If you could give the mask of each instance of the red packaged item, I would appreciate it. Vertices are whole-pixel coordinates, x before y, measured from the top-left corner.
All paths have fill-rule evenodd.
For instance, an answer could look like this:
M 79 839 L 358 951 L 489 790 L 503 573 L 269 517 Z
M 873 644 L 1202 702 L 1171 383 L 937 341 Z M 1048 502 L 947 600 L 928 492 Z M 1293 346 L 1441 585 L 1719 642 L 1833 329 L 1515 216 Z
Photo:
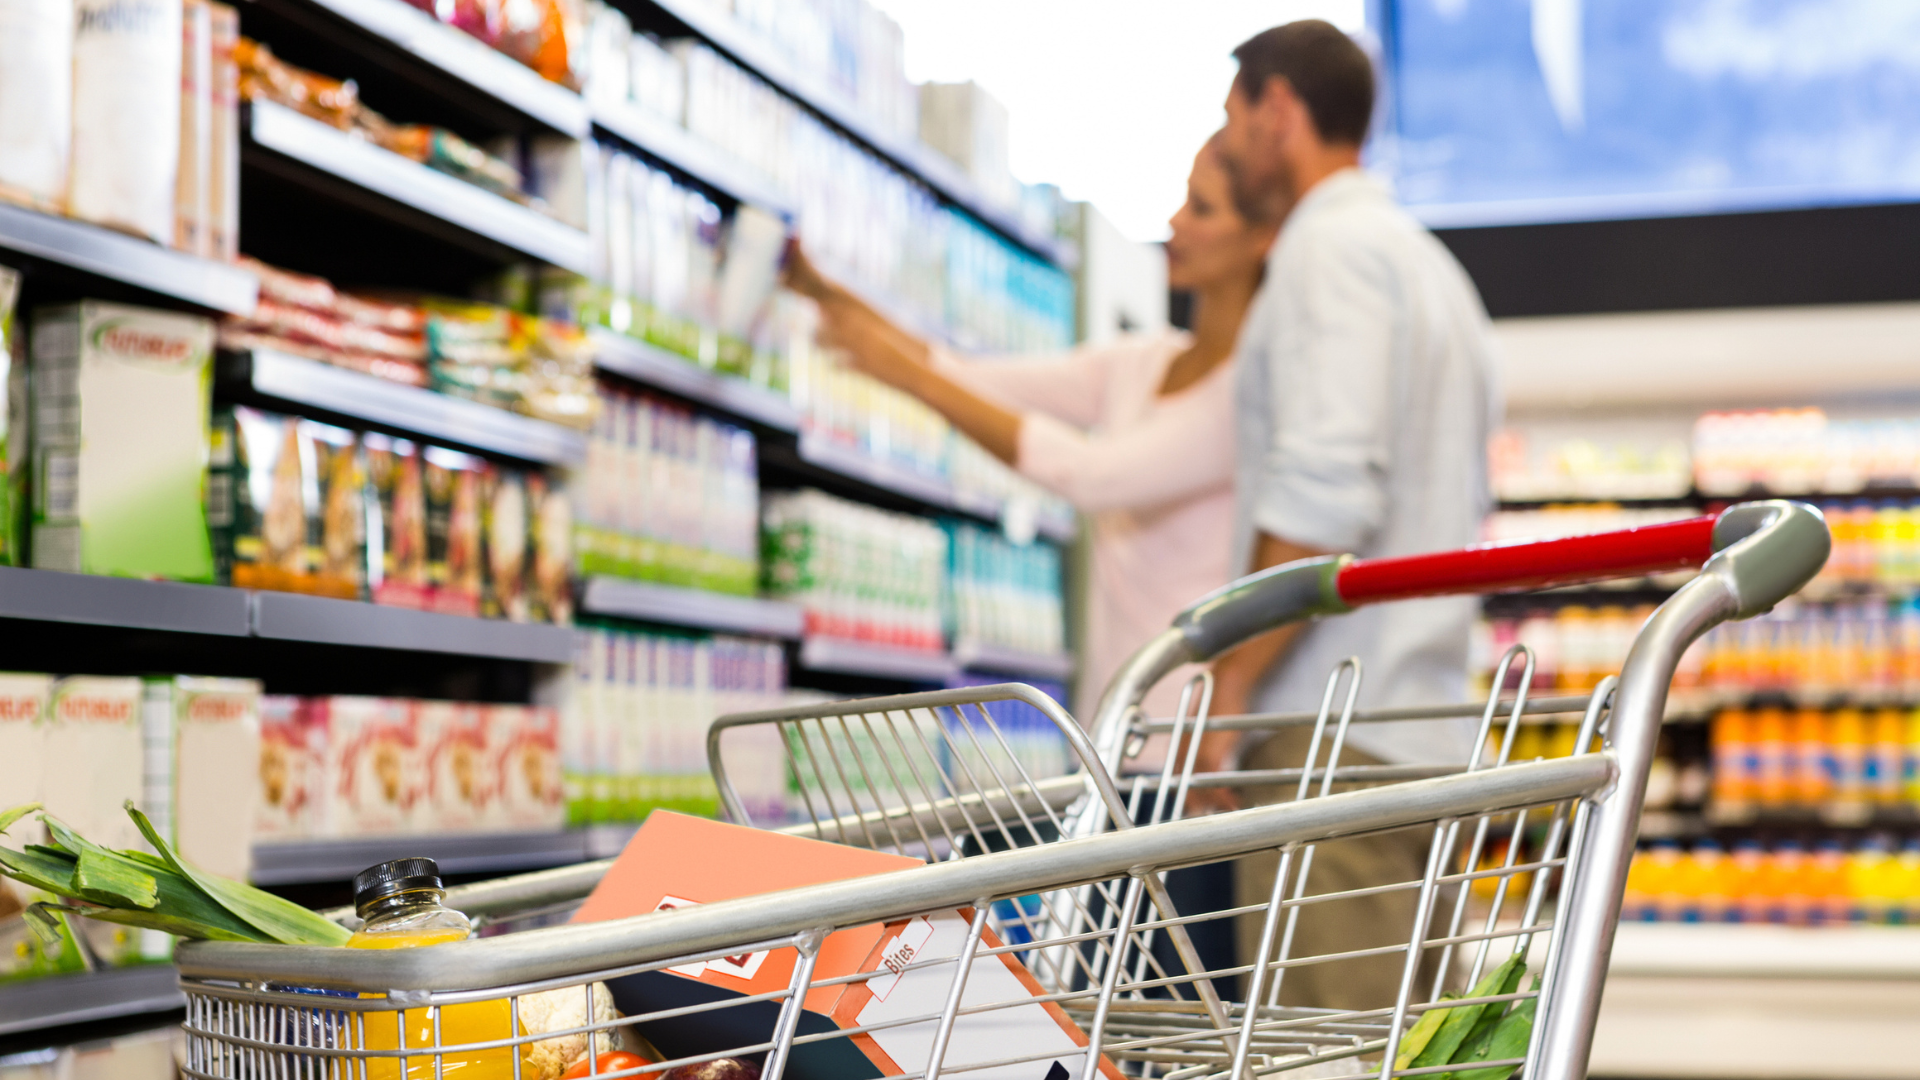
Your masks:
M 375 500 L 370 508 L 368 536 L 370 592 L 377 603 L 424 610 L 430 597 L 427 572 L 426 509 L 422 457 L 416 443 L 370 431 L 363 438 L 369 481 Z
M 238 260 L 241 266 L 258 277 L 260 298 L 322 311 L 330 311 L 336 303 L 337 295 L 332 285 L 324 279 L 314 276 L 299 274 L 271 266 L 249 256 L 243 255 Z
M 475 616 L 479 615 L 482 589 L 481 484 L 484 462 L 475 456 L 439 447 L 427 447 L 424 452 L 427 562 L 427 575 L 431 588 L 430 609 L 447 614 Z
M 406 335 L 342 320 L 336 332 L 342 348 L 353 351 L 383 356 L 423 364 L 427 357 L 427 346 L 423 335 Z
M 417 306 L 392 302 L 342 292 L 337 294 L 334 304 L 334 311 L 346 322 L 404 335 L 416 335 L 424 332 L 426 321 L 425 312 Z

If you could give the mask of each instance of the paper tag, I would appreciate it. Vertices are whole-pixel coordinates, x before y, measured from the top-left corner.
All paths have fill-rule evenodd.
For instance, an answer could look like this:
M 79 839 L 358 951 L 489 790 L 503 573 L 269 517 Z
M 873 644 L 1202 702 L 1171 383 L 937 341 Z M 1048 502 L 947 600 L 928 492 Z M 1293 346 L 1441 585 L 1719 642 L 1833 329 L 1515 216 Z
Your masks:
M 706 974 L 717 974 L 747 980 L 753 977 L 770 954 L 770 949 L 731 955 L 672 967 L 667 970 L 690 977 L 698 978 Z M 668 895 L 663 897 L 653 910 L 658 911 L 700 906 L 698 902 Z
M 881 955 L 881 962 L 887 973 L 870 979 L 865 983 L 875 999 L 884 1002 L 897 985 L 904 970 L 918 955 L 934 932 L 933 924 L 924 915 L 915 918 L 886 944 Z

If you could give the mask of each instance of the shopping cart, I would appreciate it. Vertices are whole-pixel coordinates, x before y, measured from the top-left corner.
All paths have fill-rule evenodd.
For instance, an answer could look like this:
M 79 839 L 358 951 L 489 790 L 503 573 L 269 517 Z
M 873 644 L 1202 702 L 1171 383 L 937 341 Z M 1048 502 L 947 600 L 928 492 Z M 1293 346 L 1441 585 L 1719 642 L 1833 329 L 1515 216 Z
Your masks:
M 914 695 L 723 719 L 709 740 L 729 814 L 754 822 L 754 787 L 728 743 L 745 738 L 757 769 L 784 776 L 797 820 L 764 822 L 798 834 L 930 859 L 915 868 L 601 923 L 546 927 L 429 949 L 374 952 L 203 942 L 183 944 L 177 957 L 188 1001 L 186 1074 L 195 1077 L 531 1077 L 528 1044 L 614 1032 L 646 1033 L 669 1060 L 587 1075 L 640 1076 L 715 1058 L 752 1058 L 769 1077 L 1214 1077 L 1461 1073 L 1461 1066 L 1398 1061 L 1410 1025 L 1437 1007 L 1536 1017 L 1525 1050 L 1475 1060 L 1475 1080 L 1524 1064 L 1530 1077 L 1582 1076 L 1666 687 L 1683 649 L 1716 622 L 1759 614 L 1804 584 L 1825 560 L 1829 541 L 1818 512 L 1797 503 L 1745 503 L 1713 517 L 1610 534 L 1392 560 L 1312 559 L 1247 579 L 1197 604 L 1130 662 L 1105 696 L 1089 737 L 1046 699 L 1022 686 Z M 1323 708 L 1310 717 L 1208 718 L 1200 684 L 1167 727 L 1311 725 L 1314 752 L 1301 768 L 1266 777 L 1312 797 L 1206 817 L 1181 817 L 1180 792 L 1232 779 L 1195 775 L 1179 744 L 1157 776 L 1120 778 L 1128 744 L 1155 728 L 1137 709 L 1147 689 L 1182 663 L 1206 660 L 1273 625 L 1368 603 L 1430 595 L 1533 588 L 1703 566 L 1644 626 L 1619 677 L 1580 702 L 1503 694 L 1504 675 L 1482 706 L 1469 759 L 1452 767 L 1340 766 L 1340 744 L 1356 724 L 1461 713 L 1457 708 L 1375 715 L 1354 709 L 1355 666 L 1336 671 Z M 1339 957 L 1307 955 L 1307 942 L 1287 940 L 1296 911 L 1395 890 L 1417 895 L 1416 917 L 1392 952 L 1406 964 L 1395 1000 L 1345 1011 L 1269 1003 L 1292 970 Z M 689 994 L 684 1002 L 527 1035 L 519 1026 L 535 995 L 577 995 L 586 1019 L 621 980 L 744 953 L 765 953 L 780 985 L 748 995 Z M 1328 840 L 1420 827 L 1433 834 L 1423 874 L 1349 893 L 1313 892 L 1309 851 Z M 543 921 L 587 893 L 605 870 L 604 862 L 463 887 L 448 902 L 503 928 Z M 1283 855 L 1262 904 L 1181 914 L 1165 897 L 1165 872 L 1278 850 Z M 1601 750 L 1526 763 L 1509 760 L 1521 718 L 1573 709 L 1582 717 L 1576 746 L 1604 734 Z M 1498 954 L 1538 957 L 1539 981 L 1440 1001 L 1422 979 L 1422 956 L 1448 954 L 1436 977 L 1469 980 Z M 1245 916 L 1260 919 L 1260 964 L 1206 967 L 1181 941 L 1202 925 Z M 834 934 L 882 924 L 881 957 L 843 971 L 820 968 Z M 1014 704 L 1037 712 L 1068 748 L 1049 760 L 1010 735 L 1004 712 Z M 455 1009 L 504 1000 L 511 1020 L 494 1036 L 445 1037 Z M 1442 901 L 1477 889 L 1495 896 L 1477 929 Z M 1473 849 L 1497 832 L 1508 839 L 1505 856 L 1484 866 Z M 734 1041 L 667 1045 L 693 1029 L 733 1031 Z M 1524 897 L 1517 919 L 1501 915 L 1508 893 Z

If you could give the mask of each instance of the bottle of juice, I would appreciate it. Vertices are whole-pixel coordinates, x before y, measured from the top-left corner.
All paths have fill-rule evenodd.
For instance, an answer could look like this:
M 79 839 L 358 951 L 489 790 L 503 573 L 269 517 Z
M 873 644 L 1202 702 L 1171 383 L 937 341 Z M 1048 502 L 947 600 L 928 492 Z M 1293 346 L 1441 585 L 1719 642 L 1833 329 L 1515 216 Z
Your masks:
M 443 906 L 444 892 L 435 861 L 423 857 L 384 862 L 361 872 L 354 879 L 355 909 L 365 925 L 348 940 L 347 948 L 392 949 L 424 947 L 467 940 L 473 928 L 465 914 Z M 463 1051 L 461 1045 L 507 1039 L 512 1033 L 510 1002 L 504 999 L 439 1007 L 439 1042 L 443 1048 L 438 1071 L 432 1056 L 406 1057 L 404 1080 L 509 1080 L 514 1074 L 511 1048 L 502 1047 Z M 431 1007 L 404 1011 L 404 1047 L 395 1013 L 365 1013 L 364 1050 L 389 1050 L 433 1047 L 436 1026 Z M 401 1080 L 400 1058 L 368 1058 L 364 1075 L 372 1080 Z
M 1779 807 L 1787 804 L 1792 794 L 1788 724 L 1783 710 L 1769 706 L 1755 712 L 1751 729 L 1754 767 L 1753 774 L 1753 796 L 1763 807 Z
M 1728 893 L 1734 898 L 1727 911 L 1727 921 L 1734 922 L 1759 923 L 1767 921 L 1769 910 L 1767 870 L 1768 855 L 1757 841 L 1746 839 L 1735 843 L 1727 860 Z
M 1877 805 L 1886 806 L 1899 804 L 1902 795 L 1905 719 L 1902 709 L 1888 707 L 1877 710 L 1874 714 L 1871 731 L 1871 744 L 1868 754 L 1869 796 Z
M 1753 742 L 1749 716 L 1744 710 L 1726 709 L 1715 715 L 1710 728 L 1710 744 L 1712 760 L 1712 802 L 1723 810 L 1732 811 L 1749 803 L 1754 796 L 1754 778 L 1752 774 Z
M 1833 791 L 1831 757 L 1827 718 L 1821 710 L 1805 708 L 1795 711 L 1792 724 L 1792 800 L 1802 806 L 1817 807 L 1827 802 Z
M 1868 727 L 1865 715 L 1856 708 L 1842 707 L 1832 714 L 1829 727 L 1829 747 L 1832 785 L 1829 795 L 1831 802 L 1848 816 L 1865 816 L 1865 809 L 1870 797 L 1868 789 Z

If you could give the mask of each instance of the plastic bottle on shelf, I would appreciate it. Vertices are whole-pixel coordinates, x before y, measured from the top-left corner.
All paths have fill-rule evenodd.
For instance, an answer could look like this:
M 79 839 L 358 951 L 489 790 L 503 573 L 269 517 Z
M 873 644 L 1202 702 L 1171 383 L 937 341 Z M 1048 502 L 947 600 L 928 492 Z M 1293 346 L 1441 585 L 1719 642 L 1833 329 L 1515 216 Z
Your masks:
M 1920 706 L 1907 714 L 1901 770 L 1901 784 L 1906 801 L 1920 807 Z
M 1685 893 L 1685 857 L 1673 841 L 1657 841 L 1646 853 L 1646 867 L 1643 874 L 1642 884 L 1651 901 L 1655 921 L 1682 921 L 1688 905 L 1688 898 Z
M 1776 707 L 1765 707 L 1754 712 L 1752 723 L 1753 766 L 1751 791 L 1754 801 L 1763 806 L 1775 808 L 1787 805 L 1792 795 L 1791 748 L 1788 739 L 1788 721 L 1784 711 Z
M 1829 724 L 1829 752 L 1826 760 L 1830 768 L 1831 784 L 1829 797 L 1836 806 L 1854 808 L 1864 807 L 1869 802 L 1868 775 L 1868 727 L 1865 715 L 1858 708 L 1844 707 L 1833 711 Z
M 1886 924 L 1892 920 L 1893 894 L 1889 892 L 1889 870 L 1895 866 L 1885 839 L 1870 836 L 1846 856 L 1845 876 L 1851 903 L 1848 913 L 1849 921 L 1871 924 Z
M 1818 806 L 1827 802 L 1833 793 L 1832 749 L 1829 740 L 1827 717 L 1820 709 L 1803 708 L 1795 711 L 1792 722 L 1791 781 L 1790 801 L 1803 806 Z
M 1751 715 L 1742 709 L 1723 709 L 1713 718 L 1710 728 L 1710 747 L 1713 763 L 1711 800 L 1717 805 L 1730 808 L 1746 805 L 1756 798 L 1754 770 L 1757 760 Z
M 1807 898 L 1807 921 L 1813 925 L 1841 925 L 1849 920 L 1852 904 L 1849 894 L 1846 853 L 1837 840 L 1827 839 L 1818 843 L 1808 858 L 1803 876 Z
M 1881 806 L 1897 805 L 1902 799 L 1902 773 L 1906 719 L 1902 710 L 1894 707 L 1884 707 L 1875 711 L 1872 718 L 1866 760 L 1866 780 L 1867 798 Z
M 1728 889 L 1727 858 L 1721 846 L 1713 840 L 1702 840 L 1696 843 L 1685 859 L 1682 894 L 1686 897 L 1685 921 L 1725 922 L 1731 898 Z
M 1890 899 L 1889 911 L 1890 921 L 1909 926 L 1920 925 L 1920 839 L 1909 839 L 1896 857 L 1892 859 L 1886 873 L 1887 893 Z
M 1735 842 L 1725 863 L 1728 893 L 1733 899 L 1727 910 L 1728 921 L 1755 923 L 1768 921 L 1769 916 L 1767 867 L 1769 855 L 1757 841 L 1749 839 Z
M 1807 874 L 1807 859 L 1799 843 L 1783 842 L 1774 848 L 1765 866 L 1762 891 L 1767 903 L 1767 921 L 1787 925 L 1807 925 L 1810 909 Z

